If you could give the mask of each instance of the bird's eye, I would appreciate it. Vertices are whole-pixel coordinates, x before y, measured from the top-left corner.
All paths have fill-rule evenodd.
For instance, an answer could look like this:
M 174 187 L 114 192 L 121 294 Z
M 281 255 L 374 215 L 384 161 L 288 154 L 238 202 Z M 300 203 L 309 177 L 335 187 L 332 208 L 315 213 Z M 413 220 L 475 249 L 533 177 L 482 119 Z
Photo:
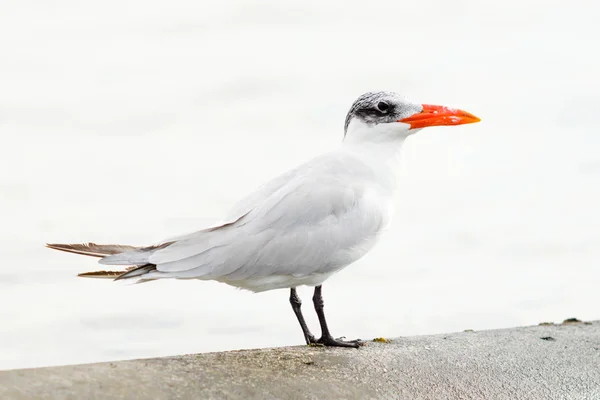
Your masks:
M 379 102 L 377 105 L 377 109 L 380 111 L 384 112 L 388 110 L 390 106 L 389 105 L 388 103 L 384 102 Z

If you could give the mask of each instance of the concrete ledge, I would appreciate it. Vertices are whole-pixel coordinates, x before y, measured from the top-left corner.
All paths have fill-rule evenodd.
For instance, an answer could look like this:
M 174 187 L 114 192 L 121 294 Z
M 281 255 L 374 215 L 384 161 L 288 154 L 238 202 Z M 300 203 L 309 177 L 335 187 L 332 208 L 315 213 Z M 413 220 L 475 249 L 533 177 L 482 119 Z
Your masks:
M 84 365 L 5 371 L 0 371 L 0 399 L 203 399 L 207 398 L 238 399 L 306 399 L 338 398 L 353 399 L 381 398 L 418 399 L 600 399 L 600 321 L 589 323 L 577 323 L 429 336 L 399 338 L 387 343 L 370 342 L 360 349 L 334 349 L 304 346 L 285 348 L 236 351 Z

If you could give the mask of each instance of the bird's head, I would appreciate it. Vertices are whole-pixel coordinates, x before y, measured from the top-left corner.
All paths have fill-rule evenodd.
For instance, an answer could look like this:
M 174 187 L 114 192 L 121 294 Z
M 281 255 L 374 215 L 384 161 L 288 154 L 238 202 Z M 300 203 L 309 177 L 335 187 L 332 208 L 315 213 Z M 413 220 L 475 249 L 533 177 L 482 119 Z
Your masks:
M 479 122 L 480 119 L 469 113 L 461 110 L 442 106 L 414 103 L 394 92 L 369 92 L 362 95 L 354 102 L 347 115 L 345 123 L 345 140 L 376 142 L 380 142 L 404 138 L 426 127 L 445 125 L 458 125 Z

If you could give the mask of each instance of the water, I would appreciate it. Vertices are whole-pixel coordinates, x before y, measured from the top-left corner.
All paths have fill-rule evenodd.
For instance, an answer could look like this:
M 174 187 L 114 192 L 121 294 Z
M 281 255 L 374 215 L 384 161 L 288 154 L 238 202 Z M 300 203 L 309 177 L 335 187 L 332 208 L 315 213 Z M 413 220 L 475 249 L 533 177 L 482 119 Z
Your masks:
M 245 348 L 302 344 L 301 333 L 283 290 L 255 295 L 212 282 L 166 281 L 132 285 L 77 278 L 76 273 L 96 269 L 95 260 L 46 250 L 44 242 L 148 243 L 213 224 L 242 196 L 272 176 L 336 145 L 341 138 L 345 112 L 356 97 L 367 90 L 396 90 L 420 102 L 458 106 L 482 118 L 478 125 L 425 130 L 407 142 L 403 152 L 402 190 L 394 223 L 374 252 L 325 283 L 324 296 L 333 334 L 366 338 L 507 327 L 568 318 L 598 319 L 600 236 L 600 133 L 597 127 L 600 83 L 596 43 L 600 5 L 590 1 L 567 7 L 558 2 L 510 1 L 485 4 L 476 1 L 412 3 L 306 2 L 291 5 L 275 2 L 134 1 L 75 2 L 4 1 L 0 15 L 0 214 L 0 254 L 0 368 L 6 369 Z M 302 290 L 305 313 L 314 331 L 318 331 L 308 288 Z

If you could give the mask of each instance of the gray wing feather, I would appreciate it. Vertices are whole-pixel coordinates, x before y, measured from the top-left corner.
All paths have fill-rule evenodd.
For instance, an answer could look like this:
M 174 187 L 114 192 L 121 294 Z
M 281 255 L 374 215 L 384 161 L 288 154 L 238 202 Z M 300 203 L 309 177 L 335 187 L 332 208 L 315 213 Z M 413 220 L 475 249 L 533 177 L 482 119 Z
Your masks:
M 315 160 L 274 180 L 250 196 L 246 206 L 238 206 L 234 213 L 247 212 L 235 221 L 222 226 L 201 231 L 185 236 L 165 247 L 147 252 L 130 252 L 105 258 L 100 262 L 108 264 L 126 263 L 131 264 L 149 263 L 156 265 L 156 270 L 166 277 L 239 280 L 276 274 L 300 276 L 306 276 L 316 272 L 328 272 L 345 266 L 364 253 L 355 249 L 378 234 L 383 224 L 382 215 L 371 212 L 378 196 L 373 196 L 360 178 L 373 171 L 347 171 L 343 168 L 349 164 L 338 158 L 324 158 Z M 354 183 L 349 186 L 346 174 L 353 174 L 356 178 Z M 343 165 L 330 165 L 339 162 Z M 253 205 L 247 211 L 248 204 Z

